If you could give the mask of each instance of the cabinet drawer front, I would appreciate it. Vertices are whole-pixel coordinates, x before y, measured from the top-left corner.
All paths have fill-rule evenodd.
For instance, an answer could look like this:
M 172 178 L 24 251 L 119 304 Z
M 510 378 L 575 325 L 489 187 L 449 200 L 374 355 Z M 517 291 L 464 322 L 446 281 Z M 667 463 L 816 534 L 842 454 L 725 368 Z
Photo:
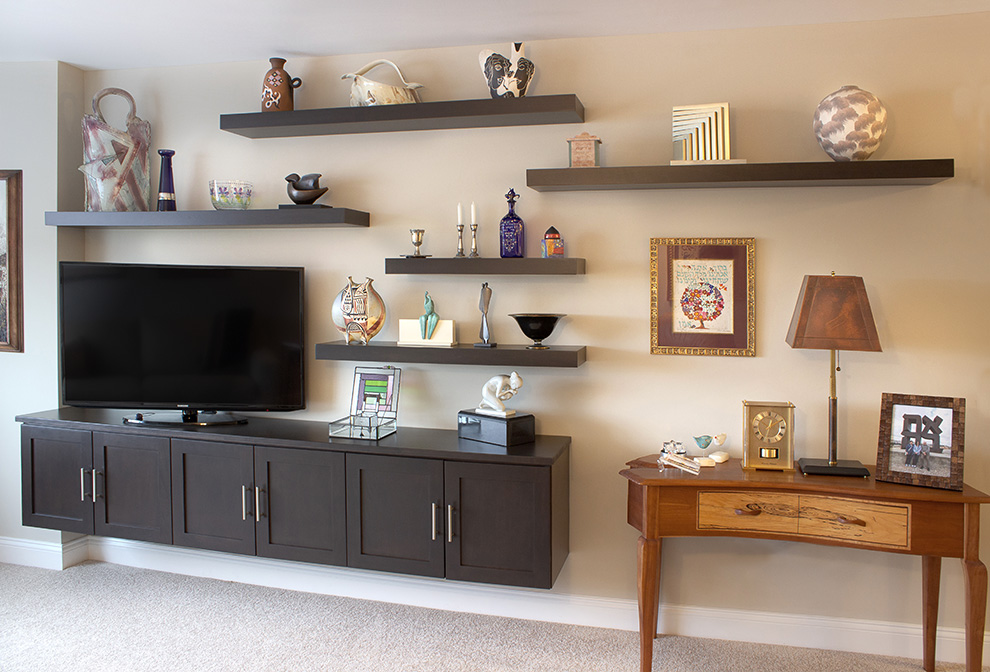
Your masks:
M 698 528 L 753 531 L 793 534 L 798 532 L 798 496 L 791 494 L 778 494 L 755 491 L 751 492 L 731 492 L 710 491 L 699 493 L 698 512 Z
M 868 544 L 905 548 L 910 547 L 910 514 L 911 508 L 909 504 L 893 504 L 824 496 L 800 496 L 799 533 L 803 535 L 831 538 Z

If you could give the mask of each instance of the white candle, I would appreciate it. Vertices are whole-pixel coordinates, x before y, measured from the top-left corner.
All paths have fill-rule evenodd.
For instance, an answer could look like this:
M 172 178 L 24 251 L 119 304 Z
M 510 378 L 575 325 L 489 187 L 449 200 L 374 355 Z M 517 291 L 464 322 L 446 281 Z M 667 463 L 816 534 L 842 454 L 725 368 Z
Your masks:
M 462 207 L 460 201 L 457 206 L 457 222 L 458 226 L 463 225 L 462 216 Z
M 475 202 L 471 202 L 471 224 L 474 225 L 476 224 L 476 213 Z

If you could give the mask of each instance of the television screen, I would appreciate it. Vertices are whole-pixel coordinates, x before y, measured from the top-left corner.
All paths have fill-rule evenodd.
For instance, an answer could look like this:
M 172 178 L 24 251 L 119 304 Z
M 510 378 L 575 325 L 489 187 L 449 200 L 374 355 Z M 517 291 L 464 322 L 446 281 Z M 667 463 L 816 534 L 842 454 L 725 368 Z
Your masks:
M 60 267 L 60 339 L 63 401 L 72 406 L 132 409 L 175 409 L 194 417 L 196 411 L 284 411 L 304 408 L 303 268 L 188 266 L 75 262 L 61 262 Z

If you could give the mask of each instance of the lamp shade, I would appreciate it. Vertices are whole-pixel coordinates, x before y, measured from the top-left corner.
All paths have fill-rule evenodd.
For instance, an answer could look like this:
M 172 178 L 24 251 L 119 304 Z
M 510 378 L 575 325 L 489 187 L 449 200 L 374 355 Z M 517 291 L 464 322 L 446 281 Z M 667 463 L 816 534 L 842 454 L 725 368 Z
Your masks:
M 856 276 L 816 276 L 805 275 L 785 341 L 793 348 L 855 351 L 882 351 L 863 278 Z

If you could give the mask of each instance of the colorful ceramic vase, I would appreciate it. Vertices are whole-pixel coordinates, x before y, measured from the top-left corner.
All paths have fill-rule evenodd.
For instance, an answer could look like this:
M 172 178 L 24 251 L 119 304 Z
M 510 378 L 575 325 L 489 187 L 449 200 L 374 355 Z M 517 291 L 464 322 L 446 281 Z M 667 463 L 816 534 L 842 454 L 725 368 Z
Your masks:
M 501 219 L 500 226 L 500 257 L 505 258 L 519 258 L 524 257 L 524 245 L 525 241 L 523 220 L 514 213 L 514 205 L 518 195 L 511 188 L 506 195 L 508 206 L 508 214 Z
M 854 86 L 845 86 L 823 98 L 816 109 L 813 125 L 814 132 L 823 150 L 835 161 L 856 161 L 868 159 L 880 145 L 886 130 L 887 112 L 881 101 L 873 94 Z
M 85 211 L 149 211 L 150 179 L 149 151 L 151 140 L 151 128 L 148 122 L 137 117 L 134 99 L 127 91 L 117 88 L 105 88 L 96 93 L 92 101 L 93 115 L 84 115 L 82 123 L 84 163 L 78 168 L 85 176 Z M 108 124 L 100 110 L 100 101 L 107 95 L 121 96 L 129 105 L 125 131 Z
M 271 68 L 264 76 L 262 98 L 262 111 L 293 111 L 293 89 L 301 87 L 302 81 L 299 77 L 291 78 L 284 69 L 286 59 L 270 57 Z
M 380 332 L 384 324 L 386 316 L 386 307 L 382 298 L 372 286 L 373 279 L 369 278 L 363 283 L 356 283 L 349 275 L 348 283 L 337 296 L 331 307 L 332 319 L 336 327 L 344 335 L 348 346 L 354 340 L 366 345 L 370 339 Z
M 176 206 L 172 168 L 172 157 L 175 153 L 174 150 L 166 149 L 157 150 L 161 157 L 160 179 L 157 206 L 157 211 L 176 211 Z
M 560 234 L 552 225 L 545 233 L 541 247 L 541 254 L 542 258 L 560 257 L 564 256 L 564 241 Z

